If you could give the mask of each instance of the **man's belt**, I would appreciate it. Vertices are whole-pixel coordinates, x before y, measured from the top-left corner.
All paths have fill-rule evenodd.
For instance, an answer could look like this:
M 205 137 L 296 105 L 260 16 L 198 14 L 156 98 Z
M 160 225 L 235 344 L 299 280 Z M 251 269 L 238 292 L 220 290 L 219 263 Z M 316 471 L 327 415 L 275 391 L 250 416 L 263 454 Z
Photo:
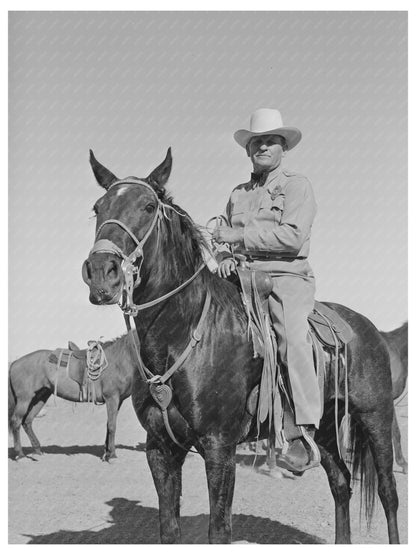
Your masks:
M 282 255 L 272 251 L 251 251 L 242 253 L 246 258 L 248 262 L 253 261 L 285 261 L 290 262 L 296 260 L 303 260 L 307 257 L 296 257 L 282 256 Z

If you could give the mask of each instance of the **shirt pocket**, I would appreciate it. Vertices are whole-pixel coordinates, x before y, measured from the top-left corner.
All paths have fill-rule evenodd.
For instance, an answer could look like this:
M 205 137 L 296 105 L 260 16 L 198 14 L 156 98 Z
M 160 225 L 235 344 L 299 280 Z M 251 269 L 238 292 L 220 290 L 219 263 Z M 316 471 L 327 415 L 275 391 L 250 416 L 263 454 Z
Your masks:
M 247 204 L 242 201 L 238 202 L 232 203 L 231 212 L 231 222 L 232 226 L 236 227 L 244 225 L 246 221 L 248 209 Z
M 279 194 L 276 198 L 272 198 L 270 195 L 266 195 L 262 200 L 260 206 L 259 214 L 262 219 L 276 223 L 280 224 L 284 208 L 284 194 Z

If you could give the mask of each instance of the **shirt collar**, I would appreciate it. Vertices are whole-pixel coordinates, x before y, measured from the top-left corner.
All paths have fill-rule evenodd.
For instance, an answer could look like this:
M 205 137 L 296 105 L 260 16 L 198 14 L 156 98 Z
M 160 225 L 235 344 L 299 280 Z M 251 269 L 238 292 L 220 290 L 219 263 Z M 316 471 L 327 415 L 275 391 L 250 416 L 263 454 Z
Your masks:
M 282 171 L 280 164 L 279 166 L 270 172 L 263 172 L 259 174 L 253 173 L 251 175 L 251 183 L 252 187 L 260 187 L 266 184 L 268 185 L 271 181 L 273 181 L 278 177 L 279 177 Z

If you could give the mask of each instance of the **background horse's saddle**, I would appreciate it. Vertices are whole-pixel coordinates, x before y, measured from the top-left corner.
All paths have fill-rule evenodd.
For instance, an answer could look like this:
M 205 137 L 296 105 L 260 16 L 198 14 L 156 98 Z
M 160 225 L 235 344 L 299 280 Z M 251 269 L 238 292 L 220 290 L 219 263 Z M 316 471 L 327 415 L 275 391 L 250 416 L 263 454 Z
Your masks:
M 81 351 L 79 350 L 75 351 L 71 349 L 56 349 L 55 351 L 51 352 L 48 358 L 49 363 L 58 370 L 61 368 L 66 368 L 67 377 L 77 383 L 79 387 L 79 402 L 93 402 L 98 405 L 104 404 L 101 402 L 97 401 L 97 394 L 95 388 L 95 384 L 89 379 L 88 372 L 88 368 L 86 362 L 86 355 L 85 350 Z M 84 362 L 84 364 L 78 365 L 71 364 L 71 358 L 73 358 Z M 57 389 L 59 375 L 57 371 L 55 378 L 55 396 Z

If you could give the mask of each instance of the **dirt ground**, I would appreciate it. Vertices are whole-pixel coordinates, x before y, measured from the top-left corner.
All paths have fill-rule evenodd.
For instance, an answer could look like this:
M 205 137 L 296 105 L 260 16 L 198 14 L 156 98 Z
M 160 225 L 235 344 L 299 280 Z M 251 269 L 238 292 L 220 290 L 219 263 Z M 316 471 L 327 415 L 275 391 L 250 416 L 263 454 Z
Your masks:
M 145 433 L 138 423 L 129 398 L 124 404 L 119 414 L 116 440 L 118 459 L 111 464 L 100 461 L 105 434 L 106 408 L 49 399 L 46 416 L 35 419 L 34 428 L 44 448 L 44 456 L 30 456 L 29 441 L 22 431 L 23 444 L 29 456 L 18 462 L 11 459 L 11 438 L 9 444 L 9 544 L 159 544 L 157 498 L 144 452 Z M 273 479 L 262 465 L 253 467 L 253 456 L 248 452 L 239 451 L 233 510 L 233 542 L 264 544 L 307 544 L 334 543 L 334 517 L 333 502 L 324 471 L 320 468 L 310 470 L 302 477 L 295 478 L 289 473 Z M 207 544 L 208 518 L 208 497 L 203 462 L 198 454 L 189 454 L 184 464 L 183 477 L 183 500 L 181 512 L 182 542 L 189 544 Z M 386 522 L 379 501 L 370 531 L 359 519 L 359 496 L 356 488 L 351 503 L 352 542 L 356 544 L 382 544 L 388 541 Z M 408 479 L 395 465 L 395 473 L 400 504 L 398 515 L 401 543 L 407 543 Z M 407 456 L 407 400 L 397 409 L 404 451 Z

